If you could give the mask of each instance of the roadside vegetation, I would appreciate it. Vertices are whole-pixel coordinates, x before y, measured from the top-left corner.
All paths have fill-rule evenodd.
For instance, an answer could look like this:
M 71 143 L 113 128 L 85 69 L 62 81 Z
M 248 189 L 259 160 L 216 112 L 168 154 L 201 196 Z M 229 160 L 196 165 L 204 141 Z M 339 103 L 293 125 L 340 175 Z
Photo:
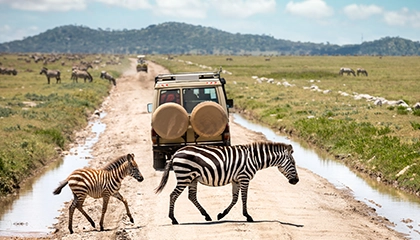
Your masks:
M 99 78 L 101 70 L 105 70 L 117 77 L 122 69 L 130 64 L 128 58 L 111 55 L 103 55 L 43 54 L 47 57 L 61 57 L 58 61 L 48 62 L 45 66 L 41 60 L 36 64 L 29 54 L 1 54 L 0 67 L 12 67 L 19 71 L 17 75 L 0 75 L 0 196 L 12 192 L 20 186 L 21 182 L 48 163 L 61 157 L 61 153 L 69 148 L 69 143 L 74 141 L 74 132 L 85 127 L 90 116 L 100 106 L 112 87 L 108 81 Z M 74 64 L 79 65 L 81 61 L 90 62 L 101 58 L 101 62 L 88 70 L 93 77 L 93 83 L 85 82 L 80 78 L 77 84 L 71 80 L 71 69 Z M 57 83 L 53 77 L 48 85 L 46 75 L 40 75 L 40 71 L 44 66 L 52 70 L 61 70 L 61 83 Z M 121 65 L 106 65 L 106 61 L 120 61 Z M 76 55 L 82 59 L 67 60 L 67 57 L 75 57 Z
M 342 161 L 349 167 L 367 175 L 376 180 L 404 190 L 420 197 L 420 111 L 412 106 L 420 101 L 418 72 L 420 72 L 420 56 L 383 57 L 375 56 L 280 56 L 274 57 L 254 56 L 211 56 L 181 55 L 168 60 L 167 56 L 151 56 L 150 59 L 166 67 L 172 72 L 203 71 L 222 68 L 232 74 L 222 74 L 227 80 L 228 97 L 233 98 L 236 110 L 246 117 L 264 124 L 275 130 L 307 142 L 324 150 L 338 161 Z M 402 106 L 378 105 L 364 98 L 356 100 L 354 96 L 364 94 L 389 100 L 403 100 L 412 110 Z M 368 76 L 338 75 L 340 67 L 365 68 L 368 72 Z M 227 57 L 233 58 L 227 62 Z

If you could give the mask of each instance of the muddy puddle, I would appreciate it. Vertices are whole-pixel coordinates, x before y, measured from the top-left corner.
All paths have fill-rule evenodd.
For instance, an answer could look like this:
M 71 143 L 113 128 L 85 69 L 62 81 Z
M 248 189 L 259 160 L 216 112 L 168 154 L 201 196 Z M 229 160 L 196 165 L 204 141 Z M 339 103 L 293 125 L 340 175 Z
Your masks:
M 295 142 L 283 136 L 276 135 L 276 133 L 270 129 L 249 121 L 237 114 L 234 114 L 234 121 L 244 127 L 254 131 L 263 133 L 268 140 L 272 141 L 289 143 L 293 145 L 294 153 L 293 154 L 298 166 L 305 168 L 323 177 L 340 189 L 344 188 L 351 190 L 355 198 L 376 209 L 378 215 L 385 217 L 395 224 L 394 230 L 406 234 L 412 239 L 420 239 L 420 199 L 414 196 L 384 185 L 370 179 L 365 179 L 350 170 L 343 164 L 335 160 L 329 158 L 308 147 L 304 147 L 302 143 Z
M 18 193 L 10 198 L 0 201 L 0 236 L 18 236 L 22 237 L 29 236 L 33 237 L 46 235 L 52 231 L 52 227 L 60 213 L 60 210 L 64 207 L 64 203 L 70 201 L 73 197 L 71 191 L 62 191 L 60 195 L 53 195 L 52 193 L 59 183 L 75 169 L 86 167 L 91 156 L 90 152 L 92 147 L 98 140 L 100 134 L 104 131 L 106 126 L 99 120 L 106 114 L 102 114 L 98 120 L 89 123 L 91 132 L 83 144 L 73 147 L 63 159 L 52 164 L 45 172 L 45 173 L 22 186 Z

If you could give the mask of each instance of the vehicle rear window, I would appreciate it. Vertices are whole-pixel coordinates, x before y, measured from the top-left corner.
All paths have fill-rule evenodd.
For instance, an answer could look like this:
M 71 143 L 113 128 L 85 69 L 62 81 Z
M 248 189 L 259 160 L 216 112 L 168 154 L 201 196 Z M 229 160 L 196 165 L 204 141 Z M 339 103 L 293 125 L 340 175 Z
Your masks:
M 160 92 L 159 105 L 161 105 L 164 103 L 170 102 L 174 102 L 179 104 L 181 103 L 180 98 L 180 90 L 178 89 L 173 89 L 171 90 L 161 90 Z
M 204 101 L 212 101 L 218 103 L 218 99 L 215 87 L 207 87 L 203 88 L 184 88 L 183 91 L 183 105 L 187 112 L 190 113 L 196 105 Z

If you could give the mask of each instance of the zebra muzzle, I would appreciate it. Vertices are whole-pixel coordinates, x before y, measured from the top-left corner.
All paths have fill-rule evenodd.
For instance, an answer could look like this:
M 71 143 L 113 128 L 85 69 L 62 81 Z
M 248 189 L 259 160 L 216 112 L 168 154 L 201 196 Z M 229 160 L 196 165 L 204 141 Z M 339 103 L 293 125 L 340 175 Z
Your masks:
M 299 182 L 299 178 L 291 178 L 290 180 L 289 178 L 289 183 L 294 185 Z

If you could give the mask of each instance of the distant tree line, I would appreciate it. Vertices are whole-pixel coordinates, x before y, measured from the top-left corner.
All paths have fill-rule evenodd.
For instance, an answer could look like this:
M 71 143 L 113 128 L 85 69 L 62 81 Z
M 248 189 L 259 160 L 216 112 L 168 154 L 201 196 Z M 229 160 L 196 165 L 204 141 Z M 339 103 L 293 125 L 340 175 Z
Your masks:
M 377 40 L 360 44 L 348 45 L 341 46 L 327 43 L 296 42 L 274 38 L 266 35 L 234 34 L 219 30 L 214 28 L 174 22 L 169 22 L 156 25 L 151 25 L 141 30 L 128 30 L 92 29 L 85 26 L 70 25 L 57 27 L 35 36 L 27 37 L 21 40 L 0 44 L 0 52 L 12 52 L 69 53 L 97 53 L 120 54 L 214 54 L 237 55 L 249 54 L 256 55 L 377 55 L 420 55 L 420 43 L 398 37 L 387 37 Z

